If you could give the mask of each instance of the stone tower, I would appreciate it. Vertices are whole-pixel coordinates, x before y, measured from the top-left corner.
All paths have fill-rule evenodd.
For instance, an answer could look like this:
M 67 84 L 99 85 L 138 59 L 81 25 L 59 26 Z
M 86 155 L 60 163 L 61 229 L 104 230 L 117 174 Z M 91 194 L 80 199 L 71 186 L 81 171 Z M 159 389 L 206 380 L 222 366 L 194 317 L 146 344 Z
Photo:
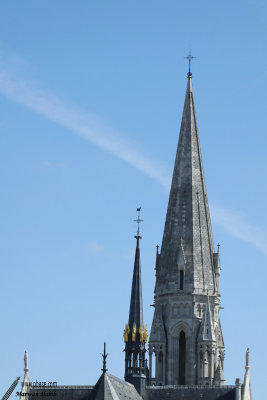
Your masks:
M 138 211 L 138 231 L 135 237 L 136 241 L 136 246 L 134 266 L 129 315 L 128 324 L 125 325 L 124 334 L 125 350 L 125 380 L 134 385 L 139 394 L 143 394 L 145 390 L 147 375 L 147 365 L 145 355 L 146 350 L 145 345 L 148 336 L 147 329 L 143 322 L 143 310 L 142 295 L 141 274 L 140 251 L 139 243 L 142 238 L 139 234 L 139 223 L 141 222 Z
M 157 249 L 156 263 L 155 308 L 149 342 L 149 358 L 150 384 L 161 385 L 213 385 L 224 385 L 224 344 L 219 316 L 220 304 L 220 291 L 219 287 L 220 267 L 219 245 L 215 253 L 213 241 L 198 131 L 192 87 L 192 75 L 189 71 L 179 139 L 170 192 L 162 244 L 160 254 Z

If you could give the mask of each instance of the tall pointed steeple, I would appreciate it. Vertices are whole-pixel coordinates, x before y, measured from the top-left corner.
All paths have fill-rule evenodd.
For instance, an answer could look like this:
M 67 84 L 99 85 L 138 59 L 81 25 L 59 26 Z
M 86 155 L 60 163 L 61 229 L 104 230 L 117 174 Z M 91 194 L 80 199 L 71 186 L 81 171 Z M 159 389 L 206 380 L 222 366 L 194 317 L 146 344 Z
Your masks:
M 132 282 L 131 297 L 130 304 L 129 319 L 128 324 L 131 330 L 135 322 L 137 327 L 143 326 L 143 311 L 142 294 L 141 275 L 141 271 L 140 252 L 139 241 L 143 238 L 139 234 L 135 236 L 136 240 L 135 258 L 133 276 Z
M 143 322 L 143 309 L 142 296 L 141 273 L 140 248 L 140 241 L 142 238 L 140 235 L 140 224 L 142 221 L 140 218 L 140 212 L 141 208 L 138 208 L 138 217 L 136 221 L 138 225 L 137 235 L 135 236 L 136 242 L 136 246 L 134 266 L 129 315 L 128 324 L 125 325 L 124 335 L 125 349 L 125 380 L 134 385 L 139 394 L 143 394 L 146 385 L 147 365 L 145 357 L 145 344 L 147 340 L 147 329 Z
M 157 369 L 155 376 L 151 375 L 151 382 L 158 384 L 176 385 L 213 383 L 218 358 L 223 369 L 224 348 L 219 316 L 220 295 L 219 290 L 220 265 L 218 253 L 214 253 L 214 249 L 209 210 L 199 138 L 192 84 L 192 74 L 190 69 L 187 76 L 187 84 L 181 126 L 170 192 L 161 249 L 157 257 L 157 267 L 155 291 L 155 314 L 153 319 L 149 344 L 150 366 L 155 352 Z M 166 340 L 156 328 L 159 313 L 163 321 Z M 159 373 L 158 365 L 164 360 L 164 373 Z M 201 365 L 206 358 L 208 368 L 204 370 Z M 191 53 L 188 57 L 190 63 L 192 58 Z M 207 334 L 212 337 L 203 339 Z
M 210 222 L 210 217 L 206 189 L 198 131 L 192 85 L 192 74 L 188 72 L 188 77 L 185 100 L 178 145 L 170 193 L 160 256 L 160 272 L 161 278 L 158 287 L 160 293 L 176 290 L 179 283 L 177 264 L 182 252 L 190 265 L 189 275 L 185 275 L 184 280 L 185 290 L 189 292 L 201 292 L 208 289 L 215 292 L 215 282 L 213 266 L 213 256 L 214 248 Z M 181 239 L 185 245 L 183 251 L 180 245 Z

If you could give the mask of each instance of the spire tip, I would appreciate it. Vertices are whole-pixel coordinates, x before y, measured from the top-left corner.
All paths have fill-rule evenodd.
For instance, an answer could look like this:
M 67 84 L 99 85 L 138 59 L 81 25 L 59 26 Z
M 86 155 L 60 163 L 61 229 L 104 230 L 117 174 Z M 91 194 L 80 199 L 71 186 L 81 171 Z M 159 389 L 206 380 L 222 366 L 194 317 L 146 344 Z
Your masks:
M 101 369 L 103 372 L 103 373 L 107 372 L 106 363 L 106 359 L 108 355 L 106 352 L 106 342 L 104 342 L 104 353 L 102 354 L 103 360 L 103 368 Z
M 29 352 L 25 351 L 24 356 L 24 370 L 25 372 L 29 370 L 28 365 L 28 353 Z
M 188 60 L 189 64 L 189 70 L 187 74 L 187 76 L 190 80 L 192 78 L 191 67 L 191 63 L 192 59 L 197 58 L 194 56 L 192 56 L 191 51 L 191 49 L 189 49 L 189 52 L 187 57 L 183 57 Z
M 140 215 L 141 207 L 137 208 L 136 210 L 138 213 L 137 219 L 133 221 L 136 222 L 137 222 L 138 225 L 137 234 L 135 237 L 137 239 L 137 243 L 140 238 L 141 238 L 140 233 L 140 226 L 141 222 L 144 222 L 142 221 L 144 220 L 140 219 Z

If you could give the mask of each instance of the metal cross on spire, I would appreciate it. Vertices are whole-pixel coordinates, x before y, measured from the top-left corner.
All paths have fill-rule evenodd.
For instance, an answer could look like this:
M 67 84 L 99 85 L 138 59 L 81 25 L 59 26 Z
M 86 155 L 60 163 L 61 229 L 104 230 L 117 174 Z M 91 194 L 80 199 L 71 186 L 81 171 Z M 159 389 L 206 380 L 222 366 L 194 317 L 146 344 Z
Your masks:
M 197 58 L 193 56 L 192 57 L 191 50 L 190 48 L 189 51 L 189 52 L 187 57 L 183 57 L 188 60 L 189 64 L 189 69 L 188 76 L 189 76 L 193 75 L 191 73 L 191 63 L 192 59 Z
M 144 220 L 140 219 L 140 215 L 141 207 L 139 207 L 138 209 L 137 207 L 138 216 L 136 220 L 133 221 L 136 222 L 137 222 L 138 226 L 137 233 L 137 237 L 141 236 L 139 235 L 140 231 L 140 226 L 141 222 L 144 222 L 142 221 Z
M 103 360 L 103 366 L 102 370 L 104 374 L 107 370 L 106 365 L 106 359 L 108 355 L 106 352 L 106 342 L 104 342 L 104 353 L 102 354 Z

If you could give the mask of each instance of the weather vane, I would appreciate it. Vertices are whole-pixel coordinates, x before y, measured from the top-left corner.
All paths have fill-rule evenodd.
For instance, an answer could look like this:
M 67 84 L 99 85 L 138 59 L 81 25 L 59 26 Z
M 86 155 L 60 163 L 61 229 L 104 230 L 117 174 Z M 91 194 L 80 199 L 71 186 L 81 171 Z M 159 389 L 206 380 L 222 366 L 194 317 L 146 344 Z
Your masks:
M 104 374 L 107 370 L 106 365 L 106 359 L 108 355 L 106 352 L 106 342 L 104 342 L 104 353 L 102 354 L 103 360 L 103 366 L 102 370 Z
M 197 58 L 193 56 L 192 57 L 191 50 L 190 48 L 189 51 L 189 52 L 187 57 L 183 57 L 188 60 L 189 64 L 189 69 L 188 76 L 191 76 L 191 63 L 192 59 Z
M 140 215 L 141 207 L 139 207 L 138 209 L 137 207 L 138 216 L 136 220 L 133 221 L 136 222 L 137 222 L 138 226 L 137 233 L 138 238 L 139 236 L 140 230 L 140 226 L 141 222 L 144 222 L 142 221 L 144 220 L 140 219 Z

